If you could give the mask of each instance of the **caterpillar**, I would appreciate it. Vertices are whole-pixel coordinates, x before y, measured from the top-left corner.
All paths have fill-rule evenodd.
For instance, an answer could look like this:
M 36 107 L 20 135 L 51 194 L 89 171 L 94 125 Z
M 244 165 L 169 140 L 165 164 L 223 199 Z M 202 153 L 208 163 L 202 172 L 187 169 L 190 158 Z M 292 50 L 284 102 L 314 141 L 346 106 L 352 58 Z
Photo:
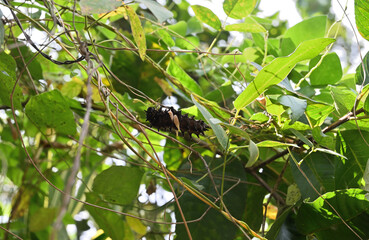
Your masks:
M 153 107 L 149 107 L 146 111 L 146 120 L 150 122 L 151 126 L 157 128 L 159 132 L 161 129 L 170 132 L 172 129 L 176 131 L 180 131 L 183 136 L 187 132 L 192 139 L 192 132 L 199 137 L 200 134 L 205 135 L 204 132 L 208 130 L 209 126 L 203 121 L 194 119 L 194 116 L 190 117 L 186 114 L 182 115 L 180 110 L 176 110 L 172 107 L 162 107 L 158 110 Z

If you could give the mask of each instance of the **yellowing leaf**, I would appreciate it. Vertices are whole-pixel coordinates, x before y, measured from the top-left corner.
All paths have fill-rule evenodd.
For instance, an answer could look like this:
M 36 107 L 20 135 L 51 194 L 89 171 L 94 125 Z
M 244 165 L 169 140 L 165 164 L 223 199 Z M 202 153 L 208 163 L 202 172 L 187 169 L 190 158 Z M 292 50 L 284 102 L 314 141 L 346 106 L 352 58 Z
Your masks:
M 104 19 L 107 18 L 112 17 L 118 15 L 128 16 L 127 15 L 125 8 L 122 6 L 120 7 L 119 7 L 115 10 L 111 12 L 110 11 L 107 15 L 106 13 L 99 14 L 99 17 L 103 17 Z
M 131 229 L 135 232 L 141 236 L 145 235 L 147 231 L 147 227 L 138 219 L 127 216 L 126 215 L 126 220 Z
M 126 5 L 125 5 L 129 18 L 132 32 L 133 36 L 139 50 L 139 54 L 141 59 L 144 60 L 146 52 L 146 41 L 145 34 L 144 32 L 139 18 L 135 11 L 130 7 Z
M 217 30 L 220 30 L 221 28 L 221 23 L 218 17 L 209 9 L 205 7 L 198 5 L 193 5 L 192 8 L 195 13 L 196 17 L 201 21 L 208 25 Z

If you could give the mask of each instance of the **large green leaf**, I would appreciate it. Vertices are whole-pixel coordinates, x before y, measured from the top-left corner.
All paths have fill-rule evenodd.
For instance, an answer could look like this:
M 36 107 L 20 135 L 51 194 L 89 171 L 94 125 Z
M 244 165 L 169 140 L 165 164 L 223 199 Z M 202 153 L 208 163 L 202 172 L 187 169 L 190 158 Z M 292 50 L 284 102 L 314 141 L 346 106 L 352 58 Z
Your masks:
M 316 16 L 318 17 L 313 17 L 305 20 L 288 29 L 283 36 L 281 44 L 282 55 L 287 55 L 294 51 L 295 48 L 301 43 L 308 40 L 319 38 L 321 38 L 325 36 L 327 20 L 327 16 Z
M 311 183 L 314 187 L 320 194 L 324 194 L 328 191 L 332 191 L 336 189 L 335 180 L 335 168 L 333 167 L 336 159 L 332 156 L 327 154 L 316 152 L 318 153 L 313 153 L 304 159 L 300 166 L 300 167 L 304 174 L 300 172 L 291 156 L 290 159 L 290 164 L 292 172 L 293 177 L 300 190 L 302 199 L 307 199 L 314 200 L 319 196 L 310 184 Z M 297 162 L 301 161 L 304 156 L 296 154 L 293 154 L 293 156 Z M 305 178 L 307 177 L 309 181 Z
M 225 0 L 223 4 L 223 8 L 226 14 L 230 17 L 236 19 L 240 19 L 249 15 L 253 10 L 257 2 L 257 0 Z
M 6 105 L 10 107 L 11 105 L 11 94 L 13 90 L 14 86 L 16 82 L 16 64 L 13 58 L 9 55 L 4 52 L 1 52 L 0 55 L 0 86 L 1 84 L 0 93 L 0 99 L 2 103 L 2 104 Z M 23 96 L 21 89 L 18 84 L 15 86 L 15 90 L 13 96 L 13 100 L 14 106 L 17 110 L 22 108 L 21 103 Z
M 312 202 L 303 203 L 298 213 L 296 222 L 298 227 L 301 232 L 307 235 L 314 234 L 317 238 L 322 240 L 335 239 L 358 239 L 357 233 L 362 239 L 369 239 L 369 229 L 367 225 L 369 217 L 369 202 L 366 198 L 367 192 L 360 189 L 349 189 L 347 190 L 340 190 L 327 193 Z M 350 226 L 351 230 L 342 222 L 344 221 Z M 339 213 L 340 217 L 337 215 L 336 211 Z M 335 212 L 332 207 L 336 210 Z
M 201 21 L 210 26 L 216 30 L 220 30 L 221 28 L 221 23 L 218 17 L 209 9 L 205 7 L 198 5 L 192 5 L 191 7 L 195 13 L 196 17 Z
M 212 240 L 234 239 L 238 229 L 235 224 L 228 220 L 221 214 L 212 209 L 198 221 L 192 222 L 189 226 L 193 239 Z M 246 184 L 239 184 L 223 196 L 224 203 L 231 214 L 236 218 L 240 219 L 245 211 L 246 205 L 247 188 Z M 187 220 L 198 219 L 207 210 L 208 206 L 186 191 L 179 199 L 182 210 Z M 246 180 L 246 176 L 242 164 L 238 161 L 234 161 L 226 165 L 226 176 L 232 176 L 241 180 Z M 198 183 L 205 187 L 202 190 L 213 195 L 216 196 L 212 182 L 209 178 L 205 178 Z M 178 224 L 176 228 L 177 239 L 189 239 L 183 224 Z M 207 158 L 206 161 L 211 161 L 214 166 L 219 165 L 223 163 L 223 159 L 219 158 L 215 159 L 215 161 Z M 224 189 L 227 190 L 235 183 L 231 181 L 224 181 Z M 183 221 L 183 220 L 176 206 L 175 212 L 177 221 Z M 211 172 L 219 177 L 222 173 L 222 168 L 219 168 Z M 253 214 L 261 214 L 260 205 L 253 210 L 257 210 Z M 221 181 L 220 177 L 215 179 L 215 184 L 219 187 Z M 188 177 L 194 181 L 197 179 L 192 176 Z M 255 203 L 261 201 L 252 201 Z M 258 191 L 259 193 L 264 191 Z
M 133 238 L 128 235 L 133 235 L 127 223 L 123 220 L 123 216 L 119 216 L 118 214 L 105 210 L 97 208 L 92 206 L 86 205 L 85 207 L 94 219 L 100 228 L 104 230 L 104 233 L 112 239 L 116 239 L 129 240 Z M 104 201 L 96 194 L 91 192 L 86 194 L 86 201 L 93 204 L 107 208 L 109 208 L 108 204 Z
M 182 85 L 189 90 L 199 95 L 203 95 L 202 90 L 196 81 L 191 78 L 173 59 L 171 59 L 167 68 L 167 72 L 174 77 L 179 80 Z
M 93 188 L 94 192 L 102 195 L 105 200 L 112 203 L 125 205 L 126 204 L 130 204 L 137 196 L 143 173 L 141 170 L 135 167 L 113 166 L 103 171 L 94 179 Z
M 362 179 L 367 161 L 369 158 L 369 148 L 366 144 L 369 140 L 369 132 L 361 130 L 360 132 L 356 130 L 341 131 L 341 137 L 339 143 L 340 143 L 337 150 L 340 154 L 344 155 L 347 159 L 342 158 L 335 160 L 335 166 L 337 170 L 335 173 L 335 177 L 337 184 L 337 189 L 343 189 L 353 187 L 360 187 L 362 184 Z
M 324 57 L 320 65 L 311 73 L 310 78 L 310 82 L 312 86 L 325 86 L 329 84 L 334 84 L 338 82 L 342 77 L 343 73 L 342 74 L 342 69 L 339 57 L 336 53 L 330 53 L 325 56 Z M 310 61 L 309 65 L 309 69 L 311 69 L 320 61 L 321 57 L 322 56 L 317 56 Z
M 41 231 L 49 226 L 51 226 L 56 216 L 57 216 L 58 210 L 57 208 L 38 208 L 30 217 L 30 221 L 29 230 L 33 232 Z
M 357 27 L 360 34 L 367 40 L 369 40 L 369 27 L 368 29 L 369 23 L 369 2 L 366 0 L 355 0 L 355 18 Z
M 329 45 L 335 41 L 334 39 L 324 38 L 319 39 L 315 39 L 302 42 L 292 54 L 286 57 L 281 57 L 274 60 L 268 65 L 261 70 L 256 77 L 247 87 L 237 98 L 234 103 L 235 109 L 240 109 L 246 106 L 254 100 L 260 95 L 269 87 L 273 85 L 277 84 L 287 77 L 287 76 L 298 62 L 315 57 L 317 55 Z
M 73 135 L 76 133 L 76 125 L 72 111 L 69 108 L 69 104 L 58 90 L 51 90 L 53 91 L 46 92 L 36 96 L 32 97 L 25 107 L 25 111 L 29 119 L 38 127 L 42 129 L 46 127 L 49 128 L 54 128 L 57 133 Z
M 340 116 L 342 116 L 350 112 L 354 105 L 356 98 L 356 94 L 351 90 L 343 86 L 331 86 L 329 88 L 333 97 L 336 109 Z

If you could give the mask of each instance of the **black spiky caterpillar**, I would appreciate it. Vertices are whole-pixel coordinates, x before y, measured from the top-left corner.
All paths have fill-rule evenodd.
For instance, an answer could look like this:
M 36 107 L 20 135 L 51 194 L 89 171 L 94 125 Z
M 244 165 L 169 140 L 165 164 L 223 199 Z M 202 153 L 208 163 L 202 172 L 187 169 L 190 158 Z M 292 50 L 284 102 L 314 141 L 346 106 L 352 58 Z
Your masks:
M 180 110 L 176 110 L 172 107 L 160 107 L 158 110 L 153 107 L 149 107 L 146 111 L 146 120 L 150 122 L 151 126 L 157 128 L 159 132 L 161 129 L 167 131 L 171 131 L 172 129 L 176 131 L 180 131 L 183 136 L 187 132 L 191 138 L 193 133 L 199 137 L 200 134 L 205 135 L 204 132 L 208 130 L 209 126 L 203 121 L 194 119 L 194 116 L 190 117 L 186 114 L 182 115 Z

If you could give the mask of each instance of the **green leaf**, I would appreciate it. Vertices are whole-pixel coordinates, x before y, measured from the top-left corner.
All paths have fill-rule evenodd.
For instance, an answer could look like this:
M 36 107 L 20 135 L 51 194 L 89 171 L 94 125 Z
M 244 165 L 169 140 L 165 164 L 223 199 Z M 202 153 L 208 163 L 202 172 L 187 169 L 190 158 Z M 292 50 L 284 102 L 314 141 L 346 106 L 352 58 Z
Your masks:
M 343 158 L 338 158 L 335 164 L 336 171 L 335 174 L 337 189 L 353 188 L 362 186 L 362 179 L 369 156 L 368 146 L 366 144 L 369 140 L 369 132 L 361 130 L 360 132 L 356 130 L 341 131 L 341 137 L 337 148 L 337 152 L 345 156 L 347 160 Z
M 127 230 L 131 231 L 128 225 L 125 221 L 123 221 L 121 216 L 115 213 L 102 209 L 97 208 L 92 206 L 86 205 L 85 207 L 94 219 L 100 228 L 103 229 L 106 234 L 112 239 L 131 239 L 129 238 L 125 238 L 127 234 Z M 100 206 L 107 208 L 110 206 L 104 201 L 95 193 L 91 192 L 86 192 L 86 198 L 87 202 Z M 122 187 L 127 183 L 122 184 L 121 182 Z
M 278 97 L 278 102 L 285 106 L 290 107 L 292 113 L 291 114 L 291 123 L 292 123 L 298 120 L 304 113 L 306 109 L 307 105 L 307 101 L 302 99 L 297 98 L 293 96 L 287 95 L 282 95 L 279 99 Z
M 199 95 L 203 95 L 202 90 L 196 81 L 193 80 L 173 59 L 171 59 L 168 66 L 166 71 L 171 75 L 180 81 L 180 82 L 184 87 L 193 92 Z
M 364 85 L 367 85 L 369 82 L 369 53 L 368 51 L 363 59 L 363 65 L 361 64 L 360 63 L 356 69 L 355 78 L 356 84 L 360 84 L 360 86 L 363 82 L 364 80 Z M 363 66 L 364 64 L 364 68 L 365 74 L 364 74 L 363 70 Z M 364 78 L 365 75 L 365 79 Z
M 363 188 L 364 190 L 369 191 L 369 159 L 366 164 L 366 165 L 364 173 L 363 179 L 365 183 L 365 186 Z
M 310 78 L 310 84 L 313 86 L 325 86 L 329 84 L 334 84 L 338 82 L 342 77 L 343 73 L 342 74 L 342 69 L 339 57 L 336 53 L 328 53 L 323 59 L 320 65 L 311 73 Z M 310 70 L 318 63 L 321 58 L 321 56 L 317 56 L 310 61 L 309 66 L 309 70 Z
M 367 40 L 369 40 L 369 28 L 368 30 L 369 22 L 369 2 L 366 0 L 355 0 L 355 17 L 357 28 L 359 32 L 362 36 L 364 38 Z
M 327 16 L 316 16 L 318 17 L 313 17 L 305 20 L 288 29 L 283 36 L 281 44 L 282 55 L 286 56 L 287 55 L 294 51 L 295 48 L 301 43 L 305 41 L 318 38 L 322 38 L 325 36 L 327 21 Z
M 365 97 L 367 98 L 365 99 L 363 107 L 367 114 L 368 112 L 369 114 L 369 97 Z
M 34 57 L 35 53 L 32 52 L 29 47 L 25 46 L 23 46 L 18 49 L 12 49 L 11 51 L 11 55 L 16 61 L 18 69 L 23 70 L 25 67 L 25 63 L 30 63 L 26 66 L 33 80 L 37 81 L 43 78 L 44 80 L 42 67 L 39 60 L 40 59 L 38 55 L 35 59 Z M 29 79 L 28 74 L 22 74 L 26 76 L 22 76 L 27 80 Z
M 94 192 L 102 195 L 105 200 L 111 203 L 126 205 L 131 203 L 137 196 L 143 173 L 139 168 L 133 167 L 117 166 L 113 166 L 103 171 L 94 179 L 93 188 Z
M 244 137 L 246 140 L 250 140 L 250 138 L 249 134 L 245 131 L 235 126 L 231 125 L 227 123 L 220 123 L 229 129 L 230 133 L 232 133 L 238 136 Z
M 137 0 L 135 1 L 144 4 L 154 15 L 159 21 L 161 23 L 167 20 L 168 19 L 173 17 L 173 13 L 157 2 L 152 0 Z
M 85 15 L 93 14 L 97 14 L 109 12 L 114 10 L 122 4 L 120 1 L 112 0 L 81 0 L 79 4 L 80 4 L 82 14 Z
M 310 200 L 314 200 L 320 196 L 317 193 L 313 188 L 314 187 L 320 194 L 337 189 L 336 183 L 338 176 L 336 176 L 336 169 L 332 166 L 334 166 L 336 161 L 336 157 L 334 156 L 319 152 L 315 152 L 307 156 L 306 155 L 300 155 L 293 153 L 289 160 L 292 174 L 293 178 L 295 182 L 298 186 L 303 200 L 310 198 Z M 298 163 L 303 159 L 302 163 L 300 163 L 300 167 L 304 174 L 302 174 L 296 165 L 295 161 L 292 160 L 292 155 Z
M 221 62 L 222 64 L 227 63 L 231 63 L 235 64 L 240 63 L 254 62 L 255 61 L 261 57 L 260 52 L 260 51 L 255 48 L 251 47 L 247 48 L 245 48 L 242 53 L 242 55 L 227 55 L 222 57 Z
M 182 196 L 178 199 L 186 219 L 200 219 L 189 225 L 191 233 L 193 239 L 210 240 L 222 240 L 235 239 L 238 231 L 238 227 L 228 220 L 217 211 L 210 209 L 203 217 L 202 215 L 208 208 L 208 206 L 186 191 Z M 249 188 L 244 184 L 239 184 L 235 186 L 234 182 L 224 181 L 224 189 L 229 189 L 230 191 L 223 196 L 223 201 L 228 210 L 234 217 L 238 219 L 242 218 L 247 205 L 245 200 Z M 242 164 L 238 161 L 234 161 L 226 165 L 226 176 L 232 176 L 243 181 L 247 179 Z M 198 183 L 204 186 L 204 191 L 212 195 L 216 195 L 212 182 L 209 178 L 205 178 Z M 178 224 L 176 227 L 176 239 L 188 239 L 187 233 L 183 224 Z M 262 218 L 262 204 L 252 207 Z M 211 161 L 215 166 L 223 164 L 223 159 L 218 158 Z M 175 216 L 177 221 L 182 221 L 182 218 L 177 207 L 175 209 Z M 213 171 L 214 175 L 222 175 L 222 168 Z M 192 175 L 188 175 L 190 180 L 195 181 L 199 178 Z M 221 182 L 220 178 L 214 179 L 216 185 L 220 186 Z M 206 158 L 206 162 L 212 159 Z M 255 211 L 251 213 L 255 215 Z M 230 189 L 233 185 L 234 188 Z
M 267 141 L 264 141 L 257 143 L 257 145 L 259 148 L 262 147 L 269 147 L 267 148 L 274 147 L 286 147 L 290 146 L 295 147 L 299 147 L 295 144 L 286 143 L 275 141 L 269 140 L 265 140 Z
M 36 96 L 33 96 L 27 104 L 25 108 L 25 112 L 28 117 L 37 127 L 42 128 L 46 127 L 49 128 L 54 128 L 57 133 L 69 135 L 74 135 L 76 132 L 76 125 L 72 111 L 70 110 L 67 102 L 60 92 L 57 90 L 51 90 L 53 91 L 46 92 Z
M 159 36 L 164 42 L 164 43 L 170 47 L 172 47 L 176 44 L 175 43 L 171 36 L 166 30 L 160 29 L 157 32 L 157 33 Z
M 201 23 L 196 17 L 194 17 L 190 18 L 187 22 L 188 27 L 187 29 L 187 33 L 185 34 L 193 34 L 203 32 L 203 27 Z
M 195 13 L 195 15 L 199 20 L 215 29 L 216 30 L 220 30 L 221 28 L 221 23 L 218 17 L 209 9 L 205 7 L 198 5 L 191 5 L 192 8 Z
M 334 104 L 338 113 L 342 116 L 348 113 L 353 107 L 355 102 L 356 96 L 356 95 L 353 91 L 342 86 L 330 86 L 330 90 L 335 103 L 336 104 Z
M 298 190 L 297 184 L 293 184 L 289 186 L 288 187 L 286 201 L 286 205 L 290 206 L 293 205 L 298 202 L 301 198 L 301 194 L 299 188 Z
M 227 150 L 229 146 L 228 141 L 228 137 L 226 133 L 222 127 L 218 124 L 214 124 L 211 120 L 213 117 L 207 110 L 207 109 L 197 102 L 191 93 L 191 98 L 193 102 L 200 111 L 210 126 L 214 132 L 218 140 L 218 141 L 223 149 L 223 150 Z
M 298 62 L 315 57 L 330 44 L 335 41 L 334 39 L 324 38 L 319 39 L 315 39 L 302 42 L 292 54 L 286 57 L 275 58 L 272 62 L 261 70 L 256 77 L 247 87 L 237 98 L 234 103 L 235 108 L 239 110 L 246 106 L 254 100 L 261 94 L 269 87 L 273 85 L 277 84 L 287 77 L 287 76 Z
M 146 39 L 144 31 L 142 27 L 141 22 L 138 16 L 135 11 L 129 6 L 125 5 L 129 18 L 132 32 L 132 34 L 139 50 L 139 54 L 141 59 L 144 60 L 146 52 Z
M 240 23 L 228 25 L 225 28 L 225 30 L 229 31 L 248 32 L 253 33 L 266 32 L 267 30 L 252 17 L 251 16 L 247 16 L 249 17 L 246 17 L 243 23 Z
M 226 14 L 230 17 L 236 19 L 240 19 L 247 16 L 252 12 L 255 7 L 257 0 L 225 0 L 223 4 L 223 8 Z
M 249 144 L 249 150 L 250 156 L 245 166 L 246 167 L 250 167 L 258 160 L 259 156 L 259 150 L 257 145 L 250 139 Z
M 333 111 L 334 111 L 334 107 L 329 105 L 321 104 L 317 103 L 319 104 L 309 104 L 306 109 L 306 115 L 309 119 L 313 127 L 317 126 L 321 126 L 328 115 Z
M 303 203 L 298 213 L 296 221 L 297 226 L 301 232 L 307 235 L 311 235 L 313 234 L 319 239 L 355 239 L 359 238 L 351 231 L 353 231 L 363 239 L 368 239 L 369 235 L 369 229 L 367 226 L 367 220 L 369 217 L 369 203 L 365 196 L 366 196 L 367 192 L 360 189 L 349 189 L 347 190 L 340 190 L 327 193 L 312 202 Z M 344 220 L 350 226 L 350 230 L 343 222 Z M 336 210 L 340 214 L 340 218 L 337 214 Z M 334 212 L 332 208 L 336 209 Z
M 306 144 L 310 147 L 313 147 L 314 146 L 312 142 L 306 137 L 301 133 L 295 129 L 291 128 L 292 129 L 289 129 L 293 134 L 299 138 L 299 140 L 303 141 Z
M 10 107 L 11 105 L 11 94 L 13 90 L 14 86 L 16 82 L 16 63 L 12 57 L 4 52 L 1 52 L 0 55 L 0 86 L 1 84 L 0 93 L 0 97 L 2 104 L 3 104 Z M 13 102 L 15 109 L 22 109 L 21 100 L 22 102 L 23 96 L 22 91 L 18 84 L 15 86 L 15 90 L 13 96 Z
M 57 208 L 39 208 L 31 215 L 29 220 L 30 222 L 29 229 L 31 232 L 35 232 L 43 230 L 49 226 L 51 226 L 56 216 L 57 216 L 58 210 Z
M 315 126 L 317 127 L 314 127 L 312 132 L 314 140 L 320 145 L 326 147 L 330 149 L 335 149 L 335 141 L 336 141 L 335 137 L 332 136 L 332 134 L 327 135 L 323 133 L 320 127 L 319 126 Z
M 169 29 L 184 37 L 185 35 L 186 37 L 187 31 L 187 23 L 184 21 L 180 21 L 175 24 L 171 25 L 168 26 L 168 30 Z
M 67 97 L 69 98 L 73 98 L 79 95 L 82 90 L 84 85 L 83 81 L 82 81 L 78 79 L 72 79 L 72 80 L 63 85 L 62 89 L 61 90 L 62 95 Z

